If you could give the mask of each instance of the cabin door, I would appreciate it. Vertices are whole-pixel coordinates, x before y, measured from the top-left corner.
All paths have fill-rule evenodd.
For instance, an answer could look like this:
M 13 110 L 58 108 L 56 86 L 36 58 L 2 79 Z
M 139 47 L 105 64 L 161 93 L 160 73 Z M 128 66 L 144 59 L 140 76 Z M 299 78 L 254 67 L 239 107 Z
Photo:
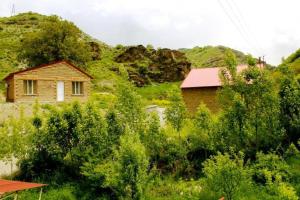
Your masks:
M 62 81 L 57 81 L 57 101 L 64 101 L 64 82 Z

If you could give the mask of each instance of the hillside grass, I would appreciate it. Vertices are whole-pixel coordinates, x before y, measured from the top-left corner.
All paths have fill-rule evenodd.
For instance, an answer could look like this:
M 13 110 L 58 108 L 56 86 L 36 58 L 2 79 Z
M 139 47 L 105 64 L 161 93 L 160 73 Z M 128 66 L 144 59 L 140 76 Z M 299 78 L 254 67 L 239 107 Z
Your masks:
M 168 104 L 170 95 L 172 92 L 174 90 L 179 88 L 180 82 L 173 82 L 171 83 L 153 83 L 153 84 L 142 87 L 137 88 L 136 90 L 139 95 L 143 97 L 143 98 L 147 105 L 153 104 L 162 106 L 166 106 Z
M 231 50 L 236 55 L 238 63 L 242 64 L 247 62 L 247 59 L 245 54 L 239 51 L 222 46 L 206 46 L 204 47 L 196 47 L 189 49 L 180 49 L 180 51 L 184 52 L 188 59 L 192 64 L 193 69 L 194 68 L 211 67 L 221 67 L 226 65 L 225 60 L 224 62 L 225 54 L 226 50 Z

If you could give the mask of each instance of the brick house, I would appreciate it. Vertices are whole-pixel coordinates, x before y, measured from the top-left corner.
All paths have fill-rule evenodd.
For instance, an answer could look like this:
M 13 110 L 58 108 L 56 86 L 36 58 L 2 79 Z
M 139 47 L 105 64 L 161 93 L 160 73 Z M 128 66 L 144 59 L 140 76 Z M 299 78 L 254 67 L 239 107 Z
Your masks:
M 214 68 L 202 68 L 192 69 L 187 76 L 181 85 L 181 89 L 182 95 L 188 110 L 193 115 L 202 101 L 213 113 L 218 111 L 220 107 L 217 101 L 217 91 L 222 85 L 219 74 L 220 72 L 220 68 L 216 67 Z M 237 71 L 240 72 L 248 67 L 246 65 L 237 65 Z
M 92 77 L 81 69 L 66 61 L 60 61 L 52 63 L 29 68 L 12 73 L 5 77 L 4 80 L 6 84 L 6 102 L 34 102 L 36 98 L 41 102 L 49 103 L 60 102 L 67 102 L 75 100 L 80 101 L 85 101 L 89 98 L 91 81 Z

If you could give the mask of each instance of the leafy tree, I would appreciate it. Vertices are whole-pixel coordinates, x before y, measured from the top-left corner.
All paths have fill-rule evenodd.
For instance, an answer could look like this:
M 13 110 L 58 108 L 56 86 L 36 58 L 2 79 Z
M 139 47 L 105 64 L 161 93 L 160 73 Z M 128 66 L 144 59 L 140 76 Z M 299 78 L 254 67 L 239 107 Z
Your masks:
M 281 182 L 283 181 L 288 182 L 290 178 L 290 173 L 288 164 L 279 156 L 273 153 L 265 154 L 264 154 L 260 152 L 256 154 L 256 160 L 252 168 L 253 172 L 253 180 L 254 180 L 258 183 L 265 184 L 265 185 L 274 183 L 279 181 Z
M 46 116 L 41 128 L 38 126 L 32 140 L 32 147 L 26 159 L 22 160 L 21 164 L 21 168 L 24 173 L 22 176 L 29 179 L 39 177 L 50 178 L 49 174 L 53 173 L 64 177 L 56 177 L 59 179 L 77 177 L 79 176 L 80 168 L 88 160 L 97 158 L 98 160 L 106 158 L 111 153 L 110 139 L 107 134 L 106 124 L 96 109 L 90 104 L 82 108 L 78 103 L 74 103 L 74 104 L 63 107 L 62 110 L 53 109 Z
M 82 34 L 80 30 L 72 23 L 62 19 L 56 16 L 53 16 L 41 24 L 37 32 L 28 33 L 22 40 L 19 56 L 20 60 L 27 62 L 30 66 L 34 66 L 47 63 L 54 61 L 61 60 L 68 60 L 80 65 L 84 66 L 87 61 L 91 60 L 91 54 L 88 45 L 84 42 Z
M 287 137 L 288 142 L 291 143 L 292 142 L 296 144 L 300 137 L 298 133 L 300 132 L 300 84 L 296 79 L 292 71 L 291 72 L 288 68 L 282 67 L 281 68 L 282 74 L 283 76 L 280 83 L 279 95 L 280 99 L 280 116 L 281 122 L 286 131 Z
M 155 113 L 151 113 L 151 114 L 147 121 L 148 125 L 148 126 L 145 132 L 141 137 L 141 140 L 145 146 L 148 153 L 149 156 L 150 154 L 151 161 L 155 163 L 156 162 L 159 160 L 160 154 L 162 150 L 163 143 L 165 139 L 164 136 L 161 131 L 160 123 L 158 115 Z
M 115 111 L 109 111 L 106 115 L 107 129 L 108 138 L 109 136 L 111 139 L 111 145 L 115 144 L 119 144 L 119 140 L 121 135 L 124 133 L 124 129 L 117 118 Z
M 235 75 L 236 74 L 236 70 L 237 62 L 236 55 L 230 50 L 226 50 L 225 55 L 225 61 L 227 68 L 229 71 L 231 75 Z M 231 77 L 234 78 L 234 76 Z
M 142 107 L 142 104 L 140 96 L 138 96 L 132 87 L 121 83 L 118 89 L 117 96 L 116 110 L 118 115 L 118 117 L 123 125 L 128 125 L 130 129 L 131 129 L 135 132 L 140 133 L 143 129 L 145 115 L 144 111 Z
M 33 128 L 30 123 L 29 119 L 24 117 L 23 109 L 21 107 L 20 116 L 18 119 L 12 117 L 8 119 L 4 122 L 0 128 L 0 159 L 3 160 L 7 161 L 11 163 L 11 170 L 12 172 L 13 161 L 16 159 L 24 159 L 30 147 L 29 143 L 33 132 Z
M 180 130 L 182 129 L 184 120 L 186 116 L 186 108 L 181 95 L 179 91 L 175 91 L 175 89 L 170 95 L 170 104 L 167 108 L 165 112 L 167 121 L 171 124 L 174 129 L 179 133 L 179 138 L 180 136 Z
M 113 155 L 113 158 L 109 158 L 94 166 L 89 163 L 86 164 L 85 167 L 84 175 L 94 182 L 99 183 L 98 187 L 104 188 L 108 188 L 121 199 L 143 199 L 144 195 L 144 191 L 146 186 L 148 163 L 148 158 L 146 155 L 146 151 L 139 138 L 139 135 L 127 130 L 125 134 L 121 136 L 120 140 L 120 144 L 119 148 L 115 148 Z
M 116 169 L 118 173 L 118 187 L 120 191 L 122 196 L 127 197 L 131 199 L 142 199 L 147 177 L 148 159 L 146 155 L 145 149 L 139 139 L 139 135 L 129 132 L 121 137 L 120 145 L 120 149 L 116 152 L 116 156 L 117 162 Z
M 291 176 L 290 170 L 290 166 L 279 156 L 274 153 L 264 154 L 260 152 L 256 156 L 256 160 L 252 167 L 251 166 L 253 180 L 260 185 L 263 185 L 266 192 L 272 195 L 274 199 L 275 195 L 277 199 L 281 199 L 294 200 L 298 199 L 295 189 L 289 183 Z
M 191 151 L 194 151 L 199 154 L 199 150 L 202 150 L 201 154 L 204 150 L 205 158 L 205 160 L 208 156 L 208 152 L 214 150 L 214 142 L 215 124 L 216 126 L 215 121 L 211 112 L 205 105 L 205 104 L 201 103 L 198 107 L 195 115 L 193 120 L 194 126 L 193 134 L 190 134 L 189 138 L 190 142 Z
M 254 67 L 252 66 L 256 66 L 257 61 L 255 61 L 257 60 L 250 55 L 247 55 L 247 61 L 248 65 Z
M 205 175 L 207 183 L 212 190 L 216 192 L 220 195 L 224 195 L 226 199 L 231 200 L 236 199 L 239 190 L 242 183 L 247 180 L 246 174 L 246 170 L 244 168 L 244 160 L 242 152 L 238 155 L 234 154 L 231 156 L 226 153 L 223 155 L 219 153 L 217 155 L 210 158 L 205 161 L 203 165 L 204 167 L 203 171 Z
M 245 148 L 247 154 L 254 156 L 255 152 L 260 150 L 267 151 L 271 149 L 276 149 L 280 144 L 284 131 L 281 127 L 280 120 L 279 100 L 274 86 L 275 86 L 267 70 L 261 69 L 255 66 L 250 66 L 241 73 L 233 72 L 230 70 L 234 67 L 229 66 L 228 70 L 224 72 L 222 77 L 224 85 L 220 92 L 220 101 L 224 111 L 221 116 L 220 121 L 220 136 L 223 143 L 219 146 L 225 146 L 228 150 L 230 146 L 238 148 L 240 150 Z
M 97 109 L 89 102 L 84 108 L 82 112 L 82 118 L 77 126 L 78 136 L 79 141 L 77 145 L 72 148 L 71 152 L 72 156 L 76 156 L 76 160 L 78 167 L 88 160 L 93 158 L 102 159 L 106 158 L 111 152 L 112 144 L 111 140 L 114 140 L 107 133 L 106 123 L 102 117 Z

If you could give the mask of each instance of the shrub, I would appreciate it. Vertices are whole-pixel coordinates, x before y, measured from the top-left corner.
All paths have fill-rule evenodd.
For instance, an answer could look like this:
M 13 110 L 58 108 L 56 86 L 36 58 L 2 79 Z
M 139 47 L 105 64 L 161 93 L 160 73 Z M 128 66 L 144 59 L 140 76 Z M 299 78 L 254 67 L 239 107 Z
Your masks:
M 288 157 L 287 158 L 298 155 L 299 153 L 299 151 L 296 146 L 292 143 L 289 147 L 284 154 L 284 157 Z
M 203 171 L 205 175 L 208 186 L 221 197 L 221 196 L 225 196 L 225 199 L 231 200 L 236 198 L 239 192 L 241 184 L 247 180 L 246 175 L 246 170 L 244 169 L 244 165 L 243 154 L 237 154 L 239 155 L 234 154 L 231 156 L 226 153 L 223 156 L 220 152 L 218 154 L 205 161 L 203 165 L 204 167 Z
M 259 183 L 265 185 L 275 183 L 273 182 L 289 181 L 290 177 L 289 167 L 285 161 L 279 156 L 273 153 L 265 154 L 261 153 L 257 153 L 256 157 L 256 161 L 254 165 L 252 166 L 253 174 L 253 180 L 257 183 Z
M 122 196 L 137 200 L 142 198 L 144 194 L 145 187 L 147 176 L 146 172 L 148 167 L 148 158 L 147 158 L 144 146 L 140 142 L 139 137 L 137 134 L 130 132 L 121 137 L 120 144 L 120 149 L 115 152 L 116 156 L 117 162 L 115 166 L 118 174 L 117 179 L 118 190 Z

